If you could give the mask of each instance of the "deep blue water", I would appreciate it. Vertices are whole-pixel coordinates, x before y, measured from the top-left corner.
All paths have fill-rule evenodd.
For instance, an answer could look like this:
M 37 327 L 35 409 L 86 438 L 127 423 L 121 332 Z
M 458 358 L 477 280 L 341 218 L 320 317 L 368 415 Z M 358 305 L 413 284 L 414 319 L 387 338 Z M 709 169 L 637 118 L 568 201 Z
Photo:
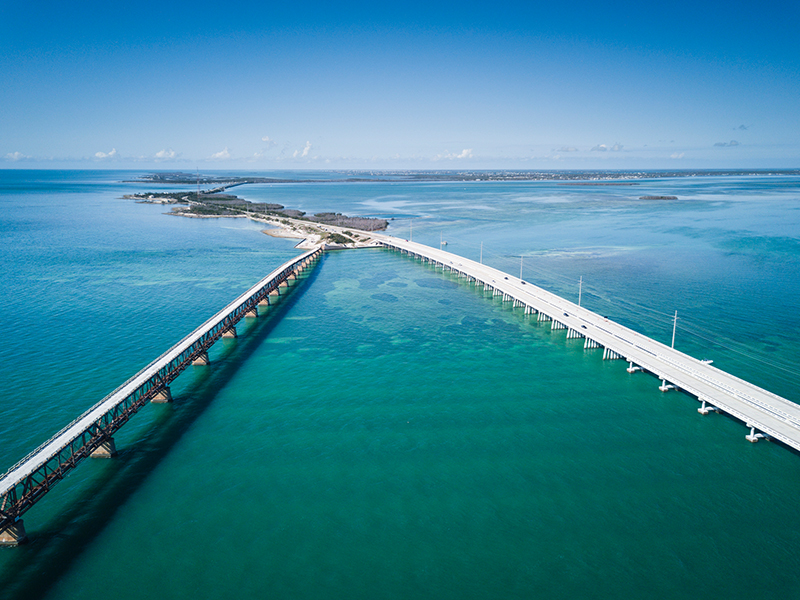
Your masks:
M 174 404 L 147 407 L 117 435 L 118 459 L 85 462 L 24 517 L 31 544 L 0 552 L 0 597 L 320 598 L 747 597 L 764 592 L 791 598 L 800 595 L 800 535 L 795 504 L 800 488 L 800 456 L 773 443 L 745 443 L 743 425 L 720 415 L 699 416 L 692 398 L 657 391 L 658 381 L 610 361 L 481 293 L 404 257 L 380 250 L 331 252 L 281 307 L 214 349 L 212 369 L 194 368 L 176 381 Z M 588 187 L 547 182 L 491 183 L 339 183 L 234 187 L 239 196 L 314 212 L 331 210 L 392 218 L 389 232 L 474 258 L 518 275 L 539 285 L 577 300 L 579 278 L 583 276 L 582 304 L 669 343 L 674 310 L 680 317 L 676 346 L 797 402 L 800 268 L 800 177 L 718 177 L 642 181 L 636 186 Z M 290 241 L 264 236 L 259 225 L 242 219 L 182 219 L 163 215 L 164 207 L 137 204 L 120 196 L 154 187 L 124 182 L 138 173 L 0 171 L 0 253 L 4 342 L 0 350 L 0 457 L 5 469 L 179 339 L 263 275 L 297 253 Z M 650 194 L 679 196 L 677 201 L 638 201 Z

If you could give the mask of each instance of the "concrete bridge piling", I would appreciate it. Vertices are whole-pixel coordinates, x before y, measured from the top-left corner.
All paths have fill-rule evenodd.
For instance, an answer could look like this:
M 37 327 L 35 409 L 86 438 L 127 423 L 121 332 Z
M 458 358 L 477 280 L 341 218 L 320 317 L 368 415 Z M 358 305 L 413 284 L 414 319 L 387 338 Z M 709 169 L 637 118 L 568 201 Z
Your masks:
M 165 386 L 154 394 L 151 400 L 152 403 L 167 403 L 172 402 L 172 397 L 171 390 L 169 386 Z

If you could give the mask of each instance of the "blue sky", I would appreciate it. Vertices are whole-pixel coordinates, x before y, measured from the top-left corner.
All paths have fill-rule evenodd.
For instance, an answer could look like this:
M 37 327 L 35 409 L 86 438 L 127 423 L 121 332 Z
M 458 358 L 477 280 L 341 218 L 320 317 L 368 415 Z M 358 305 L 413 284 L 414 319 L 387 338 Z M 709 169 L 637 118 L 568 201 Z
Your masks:
M 102 2 L 1 2 L 0 167 L 211 169 L 405 168 L 409 169 L 752 168 L 800 167 L 800 2 L 674 2 L 652 5 L 641 2 L 500 3 L 410 2 L 382 6 L 377 3 L 251 2 L 141 3 L 124 5 Z

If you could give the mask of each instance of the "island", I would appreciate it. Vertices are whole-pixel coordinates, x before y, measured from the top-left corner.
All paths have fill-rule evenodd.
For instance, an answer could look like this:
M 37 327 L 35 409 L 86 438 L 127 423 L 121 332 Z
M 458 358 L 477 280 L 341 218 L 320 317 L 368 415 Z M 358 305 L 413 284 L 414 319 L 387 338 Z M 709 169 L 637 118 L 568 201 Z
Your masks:
M 330 248 L 349 248 L 370 244 L 369 232 L 386 230 L 389 220 L 370 217 L 349 216 L 334 212 L 323 212 L 308 216 L 304 211 L 287 208 L 280 204 L 252 202 L 220 191 L 232 185 L 241 185 L 244 181 L 221 185 L 209 191 L 151 192 L 129 194 L 122 197 L 142 203 L 174 205 L 168 215 L 196 218 L 218 218 L 222 217 L 245 218 L 273 225 L 276 229 L 267 229 L 262 232 L 275 237 L 298 238 L 302 240 L 296 247 L 304 248 L 323 244 Z

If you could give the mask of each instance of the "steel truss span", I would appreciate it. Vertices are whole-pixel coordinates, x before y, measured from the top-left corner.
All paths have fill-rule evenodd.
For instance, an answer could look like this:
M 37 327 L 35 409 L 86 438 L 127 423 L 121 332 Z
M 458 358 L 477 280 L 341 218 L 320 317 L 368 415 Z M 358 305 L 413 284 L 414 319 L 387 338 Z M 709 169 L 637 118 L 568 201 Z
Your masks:
M 215 342 L 225 335 L 235 331 L 235 325 L 247 315 L 257 316 L 259 303 L 269 303 L 269 295 L 280 294 L 279 288 L 298 276 L 307 267 L 315 265 L 323 250 L 317 247 L 281 265 L 171 348 L 16 464 L 0 478 L 0 544 L 11 545 L 24 541 L 25 536 L 20 517 L 85 458 L 110 446 L 113 453 L 113 434 L 148 402 L 169 396 L 168 386 L 193 362 L 207 359 L 207 352 Z

